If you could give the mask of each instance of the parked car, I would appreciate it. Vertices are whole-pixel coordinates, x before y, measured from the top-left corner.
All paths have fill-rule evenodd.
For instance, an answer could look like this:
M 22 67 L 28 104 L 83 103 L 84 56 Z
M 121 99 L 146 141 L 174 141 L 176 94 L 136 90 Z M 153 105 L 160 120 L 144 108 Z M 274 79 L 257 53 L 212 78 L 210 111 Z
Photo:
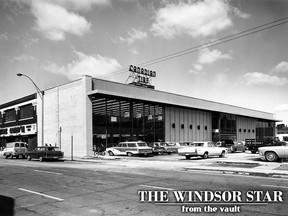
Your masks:
M 205 159 L 209 157 L 210 156 L 218 156 L 223 157 L 225 156 L 227 152 L 227 148 L 221 147 L 217 147 L 215 143 L 210 141 L 206 142 L 193 142 L 193 145 L 191 145 L 187 147 L 178 149 L 178 153 L 180 156 L 184 156 L 187 158 L 185 159 L 190 159 L 192 157 L 196 157 L 200 156 Z
M 169 154 L 176 153 L 178 152 L 178 149 L 175 145 L 175 143 L 163 142 L 161 142 L 159 143 L 162 148 L 163 146 L 165 150 L 162 152 L 165 153 Z
M 224 147 L 228 149 L 231 149 L 231 145 L 232 147 L 234 145 L 234 141 L 231 139 L 225 139 L 218 141 L 216 144 L 216 146 L 220 147 Z
M 244 152 L 246 151 L 246 146 L 241 142 L 235 142 L 234 145 L 231 146 L 230 149 L 232 153 L 239 151 Z
M 149 145 L 152 149 L 152 153 L 156 155 L 158 154 L 160 155 L 164 153 L 165 151 L 165 150 L 164 146 L 161 146 L 161 142 L 152 142 L 154 143 L 149 143 Z
M 262 160 L 265 160 L 270 162 L 274 162 L 280 159 L 287 159 L 288 157 L 288 145 L 287 143 L 281 146 L 272 146 L 260 147 L 258 148 L 258 152 Z
M 25 154 L 27 158 L 27 160 L 35 159 L 39 159 L 40 163 L 41 162 L 44 160 L 53 160 L 51 159 L 57 160 L 63 158 L 64 154 L 58 147 L 46 146 L 40 146 L 42 147 L 38 147 L 31 151 L 27 151 Z
M 11 158 L 16 157 L 14 158 L 19 158 L 19 156 L 23 158 L 25 157 L 25 154 L 27 150 L 28 144 L 24 142 L 12 142 L 10 143 L 6 143 L 6 148 L 4 148 L 3 153 L 2 153 L 5 158 Z
M 146 142 L 138 141 L 134 141 L 136 142 L 120 142 L 117 146 L 108 148 L 106 150 L 110 156 L 117 155 L 125 155 L 129 156 L 136 155 L 148 155 L 152 153 L 152 148 L 148 146 Z
M 170 142 L 172 143 L 167 143 L 170 149 L 172 149 L 173 153 L 178 153 L 178 151 L 180 148 L 184 148 L 190 146 L 188 145 L 192 145 L 192 142 L 176 142 L 174 143 Z

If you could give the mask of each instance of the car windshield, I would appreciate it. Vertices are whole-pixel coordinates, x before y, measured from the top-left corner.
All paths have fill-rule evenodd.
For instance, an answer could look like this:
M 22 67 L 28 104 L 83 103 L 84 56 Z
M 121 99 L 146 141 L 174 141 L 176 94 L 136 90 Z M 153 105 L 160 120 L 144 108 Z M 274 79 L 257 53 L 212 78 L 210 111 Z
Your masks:
M 140 147 L 144 147 L 148 145 L 145 143 L 138 143 L 139 148 Z
M 187 143 L 178 143 L 182 146 L 187 146 Z
M 14 146 L 14 144 L 12 143 L 7 143 L 6 146 L 6 148 L 13 148 Z
M 177 144 L 173 143 L 167 143 L 167 146 L 175 146 Z

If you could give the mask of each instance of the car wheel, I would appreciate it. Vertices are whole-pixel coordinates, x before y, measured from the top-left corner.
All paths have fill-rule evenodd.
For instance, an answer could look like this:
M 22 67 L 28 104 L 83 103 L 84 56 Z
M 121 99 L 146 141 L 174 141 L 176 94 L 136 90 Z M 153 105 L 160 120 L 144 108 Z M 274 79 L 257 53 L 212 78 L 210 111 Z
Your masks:
M 128 151 L 127 156 L 131 157 L 133 155 L 130 151 L 129 153 Z
M 5 155 L 5 159 L 8 159 L 9 156 L 7 155 Z
M 42 162 L 43 161 L 43 157 L 39 157 L 39 161 Z
M 226 153 L 225 151 L 222 151 L 222 154 L 221 152 L 220 157 L 225 157 Z
M 169 155 L 171 155 L 171 152 L 166 153 Z
M 276 153 L 272 152 L 266 152 L 265 155 L 266 160 L 270 162 L 274 162 L 278 160 L 278 157 Z
M 27 156 L 27 160 L 30 161 L 31 161 L 31 156 Z
M 208 157 L 208 152 L 205 152 L 202 157 L 203 159 L 207 159 Z
M 109 151 L 109 156 L 114 156 L 114 153 L 111 151 Z
M 190 160 L 191 158 L 191 156 L 187 155 L 185 156 L 187 160 Z

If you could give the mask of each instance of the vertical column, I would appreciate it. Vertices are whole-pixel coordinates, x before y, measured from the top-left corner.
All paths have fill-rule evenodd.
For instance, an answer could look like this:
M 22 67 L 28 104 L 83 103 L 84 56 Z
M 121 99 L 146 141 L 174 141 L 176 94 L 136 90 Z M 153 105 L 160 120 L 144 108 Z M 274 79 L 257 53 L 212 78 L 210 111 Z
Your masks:
M 82 93 L 82 97 L 83 97 L 81 101 L 82 101 L 84 108 L 83 106 L 82 114 L 83 124 L 82 133 L 84 138 L 83 142 L 85 143 L 85 150 L 84 154 L 88 156 L 93 154 L 93 144 L 92 117 L 93 119 L 92 110 L 92 101 L 87 95 L 88 92 L 92 90 L 92 77 L 90 76 L 83 76 L 82 78 L 83 86 Z

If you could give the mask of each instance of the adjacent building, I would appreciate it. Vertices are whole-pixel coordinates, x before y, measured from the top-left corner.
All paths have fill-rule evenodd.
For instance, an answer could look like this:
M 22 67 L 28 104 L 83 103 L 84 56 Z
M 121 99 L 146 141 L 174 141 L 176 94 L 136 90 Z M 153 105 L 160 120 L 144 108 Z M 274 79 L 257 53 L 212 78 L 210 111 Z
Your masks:
M 35 94 L 4 104 L 0 106 L 0 139 L 2 143 L 19 139 L 28 142 L 31 147 L 37 145 L 36 138 L 41 146 L 42 134 L 42 109 L 44 112 L 44 143 L 59 146 L 64 152 L 66 156 L 72 155 L 77 156 L 88 156 L 93 154 L 92 150 L 94 146 L 102 144 L 108 147 L 116 144 L 121 141 L 130 140 L 140 140 L 148 142 L 161 141 L 173 142 L 213 140 L 232 139 L 236 141 L 242 141 L 248 138 L 262 138 L 275 136 L 275 123 L 274 114 L 205 100 L 181 95 L 169 93 L 139 86 L 123 84 L 94 78 L 85 75 L 82 78 L 66 84 L 45 90 L 43 100 L 44 108 L 43 110 L 41 98 Z

